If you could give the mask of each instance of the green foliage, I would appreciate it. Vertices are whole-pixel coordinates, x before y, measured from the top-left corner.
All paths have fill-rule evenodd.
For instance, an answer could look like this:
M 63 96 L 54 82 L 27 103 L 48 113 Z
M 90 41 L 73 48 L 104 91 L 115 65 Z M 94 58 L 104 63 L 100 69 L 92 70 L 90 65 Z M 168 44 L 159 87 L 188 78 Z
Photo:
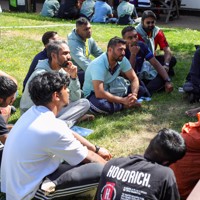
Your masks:
M 107 116 L 97 116 L 93 122 L 86 122 L 79 124 L 81 126 L 93 129 L 95 133 L 87 137 L 90 141 L 104 147 L 108 148 L 114 156 L 125 156 L 134 153 L 142 153 L 150 140 L 156 133 L 160 129 L 165 127 L 174 129 L 180 132 L 183 124 L 191 120 L 183 113 L 191 107 L 184 95 L 178 92 L 178 87 L 182 86 L 190 66 L 193 54 L 195 50 L 194 44 L 200 44 L 200 32 L 195 30 L 167 27 L 163 27 L 166 36 L 174 55 L 177 59 L 177 64 L 175 70 L 176 75 L 172 78 L 174 85 L 174 90 L 170 95 L 163 92 L 153 95 L 151 102 L 143 102 L 142 108 L 136 109 L 125 110 L 119 113 Z M 17 107 L 17 112 L 10 118 L 10 123 L 15 123 L 20 116 L 19 109 L 20 98 L 22 93 L 22 84 L 31 62 L 34 56 L 43 49 L 41 38 L 42 34 L 49 30 L 56 30 L 62 38 L 66 39 L 67 34 L 75 27 L 75 22 L 57 19 L 47 18 L 42 17 L 36 14 L 18 13 L 0 13 L 0 20 L 1 24 L 0 31 L 0 69 L 17 78 L 19 85 L 19 95 L 14 105 Z M 120 36 L 123 26 L 112 25 L 108 24 L 92 24 L 93 37 L 105 52 L 108 41 L 111 37 Z M 193 107 L 199 106 L 195 104 Z

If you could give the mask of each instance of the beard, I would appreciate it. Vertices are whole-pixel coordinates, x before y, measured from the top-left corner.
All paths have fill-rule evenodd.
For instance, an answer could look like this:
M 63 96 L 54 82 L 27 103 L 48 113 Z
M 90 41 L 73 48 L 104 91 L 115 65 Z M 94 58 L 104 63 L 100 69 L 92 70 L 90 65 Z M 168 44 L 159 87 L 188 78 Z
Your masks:
M 119 56 L 116 60 L 116 62 L 120 61 L 121 62 L 123 60 L 124 56 Z
M 60 64 L 59 62 L 59 66 L 62 68 L 67 68 L 69 64 L 68 61 L 66 61 Z
M 145 32 L 149 32 L 153 30 L 155 27 L 156 26 L 148 27 L 144 27 L 143 25 L 143 30 L 144 28 Z

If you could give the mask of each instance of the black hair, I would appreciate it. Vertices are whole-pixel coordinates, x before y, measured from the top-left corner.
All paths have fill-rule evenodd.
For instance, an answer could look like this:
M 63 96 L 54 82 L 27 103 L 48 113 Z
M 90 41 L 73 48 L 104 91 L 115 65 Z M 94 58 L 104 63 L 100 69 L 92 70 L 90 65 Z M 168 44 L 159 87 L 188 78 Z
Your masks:
M 0 76 L 0 98 L 4 99 L 5 100 L 12 95 L 17 91 L 17 85 L 11 78 L 4 76 Z
M 52 55 L 52 53 L 56 53 L 58 55 L 62 45 L 65 44 L 67 45 L 67 42 L 64 40 L 52 40 L 54 41 L 50 41 L 49 44 L 48 43 L 46 50 L 47 48 L 47 56 L 50 62 L 52 61 L 51 53 Z
M 30 96 L 32 100 L 35 105 L 41 105 L 45 106 L 46 105 L 52 101 L 52 94 L 55 92 L 60 92 L 65 85 L 67 87 L 69 84 L 69 79 L 66 74 L 61 73 L 57 72 L 46 72 L 36 76 L 30 81 L 28 89 L 29 89 Z
M 121 32 L 122 37 L 123 36 L 128 32 L 132 31 L 136 31 L 135 27 L 131 26 L 126 26 L 128 27 L 123 28 Z
M 76 22 L 76 27 L 89 24 L 90 23 L 85 17 L 81 17 L 77 19 Z
M 163 162 L 167 162 L 170 164 L 175 162 L 180 159 L 185 155 L 186 151 L 186 147 L 185 142 L 182 136 L 177 132 L 171 129 L 167 129 L 165 128 L 161 130 L 160 130 L 156 136 L 150 141 L 150 143 L 145 152 L 144 157 L 154 162 L 156 162 L 160 164 L 163 164 Z
M 44 45 L 47 45 L 49 42 L 50 38 L 55 37 L 53 36 L 57 35 L 57 32 L 53 31 L 48 31 L 44 33 L 42 37 L 42 41 Z
M 142 15 L 142 19 L 141 19 L 143 23 L 145 19 L 150 17 L 154 19 L 155 20 L 156 20 L 156 16 L 154 12 L 150 10 L 145 10 Z
M 126 41 L 123 39 L 119 37 L 115 36 L 116 37 L 111 38 L 109 42 L 108 41 L 107 50 L 109 47 L 114 48 L 117 44 L 121 43 L 122 44 L 126 44 Z

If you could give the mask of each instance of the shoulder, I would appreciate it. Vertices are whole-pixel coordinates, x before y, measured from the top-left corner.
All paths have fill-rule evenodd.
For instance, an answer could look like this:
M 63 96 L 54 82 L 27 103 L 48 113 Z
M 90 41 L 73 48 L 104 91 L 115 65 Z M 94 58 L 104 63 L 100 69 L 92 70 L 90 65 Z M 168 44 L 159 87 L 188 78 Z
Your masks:
M 108 61 L 107 58 L 106 53 L 101 54 L 99 57 L 98 57 L 93 60 L 94 61 L 91 61 L 88 67 L 87 71 L 92 71 L 96 74 L 100 72 L 106 71 L 105 70 L 106 66 L 108 65 Z
M 35 71 L 38 70 L 36 71 L 43 70 L 47 70 L 47 72 L 50 68 L 49 64 L 48 59 L 43 59 L 45 60 L 39 60 L 37 65 L 35 69 Z
M 8 133 L 9 132 L 6 126 L 6 124 L 1 114 L 0 117 L 0 135 L 3 135 Z
M 94 39 L 91 37 L 87 40 L 89 40 L 89 43 L 93 44 L 96 43 Z
M 35 54 L 37 55 L 33 58 L 39 60 L 43 60 L 48 58 L 47 55 L 47 53 L 45 49 L 44 50 L 40 52 L 37 54 Z
M 159 29 L 161 28 L 155 27 L 158 28 L 157 31 L 157 36 L 161 37 L 165 37 L 165 35 L 163 31 L 164 30 Z
M 120 63 L 119 62 L 120 66 L 120 67 L 129 66 L 130 65 L 131 66 L 130 62 L 129 61 L 126 57 L 125 55 L 124 57 Z
M 74 28 L 67 36 L 68 41 L 75 40 L 77 36 Z
M 140 48 L 143 49 L 148 49 L 148 46 L 142 41 L 138 41 L 138 43 L 137 43 Z

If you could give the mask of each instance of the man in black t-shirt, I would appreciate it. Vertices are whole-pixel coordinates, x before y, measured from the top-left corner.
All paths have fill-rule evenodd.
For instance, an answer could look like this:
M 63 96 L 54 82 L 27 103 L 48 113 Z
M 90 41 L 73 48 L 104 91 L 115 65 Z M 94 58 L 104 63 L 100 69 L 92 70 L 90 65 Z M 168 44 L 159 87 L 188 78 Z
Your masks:
M 117 158 L 109 161 L 105 166 L 102 173 L 95 200 L 150 200 L 148 199 L 157 200 L 178 200 L 180 199 L 176 183 L 175 177 L 172 171 L 168 166 L 173 163 L 182 158 L 185 154 L 186 148 L 184 140 L 181 135 L 173 130 L 169 129 L 161 129 L 158 133 L 151 141 L 145 152 L 144 156 L 136 155 L 124 158 Z
M 16 79 L 10 76 L 4 72 L 2 71 L 0 71 L 0 107 L 7 107 L 8 105 L 12 105 L 15 99 L 15 94 L 17 90 L 17 83 Z M 1 161 L 3 149 L 3 144 L 4 144 L 8 134 L 9 130 L 4 119 L 0 108 L 0 164 L 1 166 Z
M 61 3 L 58 13 L 57 17 L 65 19 L 77 19 L 79 17 L 80 7 L 80 1 L 78 0 L 64 0 L 63 3 Z
M 0 72 L 0 107 L 7 107 L 8 105 L 12 105 L 15 99 L 15 94 L 17 90 L 17 83 L 16 79 L 15 79 L 7 74 L 1 71 Z M 4 144 L 8 133 L 9 131 L 7 127 L 7 126 L 0 109 L 0 142 Z

